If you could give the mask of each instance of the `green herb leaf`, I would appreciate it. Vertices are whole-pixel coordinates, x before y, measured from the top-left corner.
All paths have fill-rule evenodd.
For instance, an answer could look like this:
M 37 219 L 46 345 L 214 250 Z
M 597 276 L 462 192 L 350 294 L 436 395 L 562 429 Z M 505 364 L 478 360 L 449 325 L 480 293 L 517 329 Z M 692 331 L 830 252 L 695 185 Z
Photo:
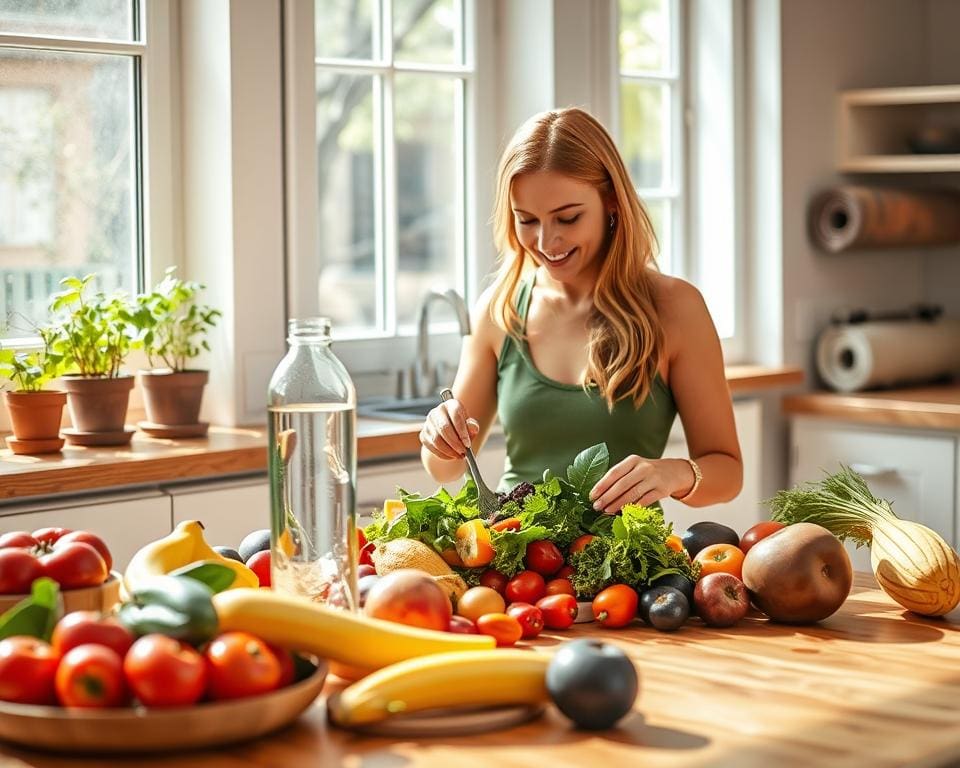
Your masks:
M 525 569 L 524 560 L 527 546 L 534 541 L 552 538 L 551 531 L 541 525 L 522 528 L 517 531 L 491 531 L 491 542 L 494 548 L 495 554 L 491 567 L 510 578 Z
M 18 603 L 0 616 L 0 639 L 20 635 L 28 635 L 49 642 L 55 625 L 63 612 L 59 586 L 55 581 L 46 577 L 41 577 L 33 582 L 31 595 Z
M 220 563 L 199 561 L 187 565 L 173 571 L 168 575 L 175 576 L 182 576 L 196 580 L 208 586 L 214 594 L 224 591 L 232 585 L 236 577 L 235 572 L 227 566 Z
M 606 472 L 609 465 L 609 453 L 605 442 L 581 451 L 575 458 L 572 465 L 567 469 L 567 478 L 574 490 L 586 502 L 590 491 Z

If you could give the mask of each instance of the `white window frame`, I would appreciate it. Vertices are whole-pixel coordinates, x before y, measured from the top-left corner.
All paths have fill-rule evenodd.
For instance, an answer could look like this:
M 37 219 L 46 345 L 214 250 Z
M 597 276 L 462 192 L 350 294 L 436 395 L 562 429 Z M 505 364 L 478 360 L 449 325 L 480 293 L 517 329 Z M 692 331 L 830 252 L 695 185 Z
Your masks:
M 286 220 L 287 315 L 291 318 L 319 313 L 318 281 L 321 262 L 317 247 L 318 214 L 313 180 L 316 176 L 315 67 L 360 74 L 378 74 L 388 78 L 397 73 L 453 75 L 461 79 L 464 124 L 456 128 L 464 138 L 456 152 L 462 153 L 457 188 L 460 201 L 457 224 L 456 288 L 471 305 L 482 289 L 481 282 L 493 265 L 492 241 L 487 223 L 492 206 L 493 185 L 486 172 L 495 162 L 496 143 L 493 101 L 493 17 L 495 4 L 484 0 L 458 0 L 465 20 L 463 41 L 466 65 L 419 65 L 392 61 L 392 30 L 378 30 L 383 43 L 380 60 L 372 63 L 314 57 L 314 3 L 284 0 L 284 55 L 286 178 L 287 203 Z M 385 135 L 379 138 L 373 152 L 385 154 L 384 174 L 378 174 L 377 192 L 383 203 L 377 225 L 378 320 L 383 320 L 384 329 L 343 338 L 334 328 L 337 354 L 352 373 L 388 372 L 407 368 L 414 362 L 416 326 L 397 326 L 395 321 L 396 235 L 396 182 L 392 160 L 394 146 L 391 125 L 385 124 Z M 431 324 L 431 359 L 457 363 L 459 340 L 454 323 Z

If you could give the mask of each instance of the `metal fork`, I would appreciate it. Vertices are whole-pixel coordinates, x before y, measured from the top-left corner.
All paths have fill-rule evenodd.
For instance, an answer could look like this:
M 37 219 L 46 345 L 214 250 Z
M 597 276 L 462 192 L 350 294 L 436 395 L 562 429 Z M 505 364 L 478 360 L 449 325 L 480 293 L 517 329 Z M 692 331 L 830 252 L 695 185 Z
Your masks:
M 487 487 L 483 481 L 473 451 L 469 446 L 465 446 L 465 456 L 469 471 L 477 488 L 478 496 L 478 506 L 483 516 L 488 520 L 492 520 L 500 509 L 500 503 L 498 495 Z M 452 391 L 448 388 L 441 390 L 440 397 L 441 403 L 453 398 Z

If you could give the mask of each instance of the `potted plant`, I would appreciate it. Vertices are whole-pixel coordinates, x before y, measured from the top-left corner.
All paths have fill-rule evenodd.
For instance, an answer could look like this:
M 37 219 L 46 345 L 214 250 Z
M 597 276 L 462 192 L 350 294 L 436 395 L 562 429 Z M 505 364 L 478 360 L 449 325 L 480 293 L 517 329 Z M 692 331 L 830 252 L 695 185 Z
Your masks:
M 187 437 L 205 435 L 208 425 L 198 420 L 203 392 L 209 376 L 209 371 L 188 368 L 189 363 L 204 350 L 211 350 L 204 335 L 214 326 L 222 313 L 216 309 L 197 303 L 197 294 L 206 287 L 194 281 L 185 281 L 175 275 L 176 267 L 168 268 L 161 282 L 151 292 L 137 295 L 132 318 L 138 330 L 138 345 L 144 349 L 151 368 L 139 372 L 147 420 L 137 425 L 148 434 L 169 437 Z
M 89 274 L 82 278 L 69 277 L 59 281 L 64 290 L 51 297 L 52 336 L 50 347 L 63 361 L 66 373 L 62 378 L 73 428 L 63 430 L 68 442 L 81 445 L 120 445 L 129 442 L 135 429 L 125 426 L 130 392 L 134 385 L 134 377 L 121 372 L 121 367 L 135 340 L 136 330 L 132 321 L 132 306 L 123 294 L 108 296 L 101 291 L 90 296 L 88 290 L 97 275 Z
M 14 385 L 15 390 L 3 392 L 12 425 L 13 437 L 7 437 L 7 444 L 15 454 L 33 455 L 60 451 L 65 441 L 59 436 L 63 407 L 66 402 L 66 393 L 62 390 L 45 390 L 44 385 L 59 375 L 62 360 L 50 347 L 54 331 L 47 328 L 35 328 L 42 343 L 39 348 L 20 351 L 0 348 L 0 373 Z

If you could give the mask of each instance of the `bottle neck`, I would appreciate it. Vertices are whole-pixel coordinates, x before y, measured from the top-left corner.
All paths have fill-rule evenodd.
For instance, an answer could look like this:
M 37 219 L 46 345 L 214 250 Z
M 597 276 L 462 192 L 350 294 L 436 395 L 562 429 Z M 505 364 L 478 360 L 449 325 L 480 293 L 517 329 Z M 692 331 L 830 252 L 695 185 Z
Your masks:
M 330 335 L 331 327 L 330 319 L 323 317 L 315 317 L 313 318 L 291 319 L 288 323 L 288 333 L 287 340 L 290 346 L 318 346 L 329 347 L 332 340 Z

